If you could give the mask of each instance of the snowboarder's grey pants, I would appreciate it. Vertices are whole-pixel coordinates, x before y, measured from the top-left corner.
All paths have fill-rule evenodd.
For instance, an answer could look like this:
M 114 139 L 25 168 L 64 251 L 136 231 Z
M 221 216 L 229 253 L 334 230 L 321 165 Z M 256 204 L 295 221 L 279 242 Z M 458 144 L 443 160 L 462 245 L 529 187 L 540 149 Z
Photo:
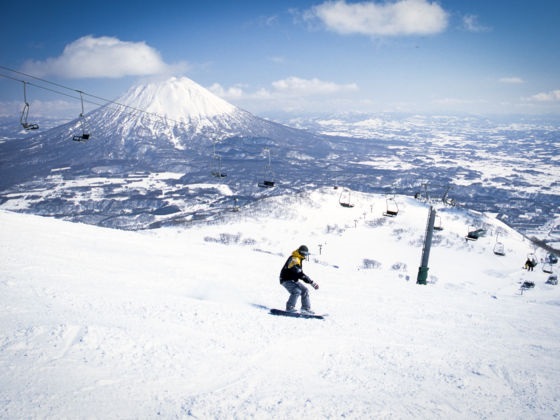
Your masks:
M 294 309 L 297 303 L 299 296 L 301 296 L 302 309 L 307 310 L 311 309 L 310 301 L 309 296 L 309 292 L 306 286 L 301 283 L 297 281 L 285 281 L 281 284 L 290 292 L 290 296 L 286 304 L 286 309 L 289 310 Z

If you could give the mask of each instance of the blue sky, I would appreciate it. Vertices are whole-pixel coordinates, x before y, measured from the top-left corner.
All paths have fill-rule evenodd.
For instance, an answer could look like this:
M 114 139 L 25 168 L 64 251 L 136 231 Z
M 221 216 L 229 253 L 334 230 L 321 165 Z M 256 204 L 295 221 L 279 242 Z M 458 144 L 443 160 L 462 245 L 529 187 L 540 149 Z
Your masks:
M 64 0 L 54 1 L 4 1 L 0 15 L 0 65 L 108 99 L 116 99 L 141 78 L 185 75 L 232 103 L 261 116 L 273 116 L 286 112 L 296 115 L 350 112 L 383 112 L 503 114 L 560 114 L 560 0 L 490 0 L 296 1 L 166 1 L 152 2 L 120 1 L 72 2 Z M 70 98 L 28 85 L 27 98 L 36 112 L 71 112 L 77 105 Z M 23 97 L 22 83 L 0 76 L 0 115 L 20 108 Z M 26 78 L 0 68 L 0 74 L 22 79 Z

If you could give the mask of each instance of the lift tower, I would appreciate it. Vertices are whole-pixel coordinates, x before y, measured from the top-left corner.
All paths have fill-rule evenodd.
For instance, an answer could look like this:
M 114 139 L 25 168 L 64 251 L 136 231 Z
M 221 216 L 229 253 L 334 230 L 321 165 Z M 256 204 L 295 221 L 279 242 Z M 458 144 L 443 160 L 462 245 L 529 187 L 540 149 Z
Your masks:
M 425 238 L 423 247 L 421 265 L 419 268 L 417 280 L 417 284 L 427 284 L 428 271 L 429 269 L 428 264 L 433 234 L 436 215 L 436 212 L 431 205 L 430 207 L 428 219 L 426 230 Z

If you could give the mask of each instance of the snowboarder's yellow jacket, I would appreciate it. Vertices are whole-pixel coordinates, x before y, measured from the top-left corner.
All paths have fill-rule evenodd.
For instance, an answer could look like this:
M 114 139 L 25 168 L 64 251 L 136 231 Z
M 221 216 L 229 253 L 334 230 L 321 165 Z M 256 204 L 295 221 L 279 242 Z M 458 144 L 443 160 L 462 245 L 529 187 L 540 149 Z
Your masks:
M 298 250 L 294 250 L 292 254 L 286 261 L 281 271 L 280 276 L 280 282 L 282 283 L 286 281 L 295 281 L 302 280 L 307 283 L 312 283 L 311 279 L 303 273 L 302 264 L 305 257 L 300 254 Z

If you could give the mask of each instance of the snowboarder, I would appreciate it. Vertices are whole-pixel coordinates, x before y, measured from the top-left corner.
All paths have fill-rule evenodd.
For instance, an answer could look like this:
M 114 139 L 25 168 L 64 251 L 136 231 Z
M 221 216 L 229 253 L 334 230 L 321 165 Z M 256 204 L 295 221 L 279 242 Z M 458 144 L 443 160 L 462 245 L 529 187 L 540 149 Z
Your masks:
M 318 289 L 319 285 L 311 280 L 308 276 L 304 274 L 302 267 L 303 260 L 310 254 L 307 246 L 301 245 L 297 250 L 293 251 L 291 255 L 286 261 L 280 273 L 280 284 L 287 289 L 290 294 L 290 296 L 286 304 L 286 310 L 289 312 L 296 312 L 295 306 L 296 306 L 299 296 L 301 296 L 301 313 L 308 314 L 314 314 L 311 307 L 308 288 L 303 284 L 299 280 L 311 285 L 314 289 Z

